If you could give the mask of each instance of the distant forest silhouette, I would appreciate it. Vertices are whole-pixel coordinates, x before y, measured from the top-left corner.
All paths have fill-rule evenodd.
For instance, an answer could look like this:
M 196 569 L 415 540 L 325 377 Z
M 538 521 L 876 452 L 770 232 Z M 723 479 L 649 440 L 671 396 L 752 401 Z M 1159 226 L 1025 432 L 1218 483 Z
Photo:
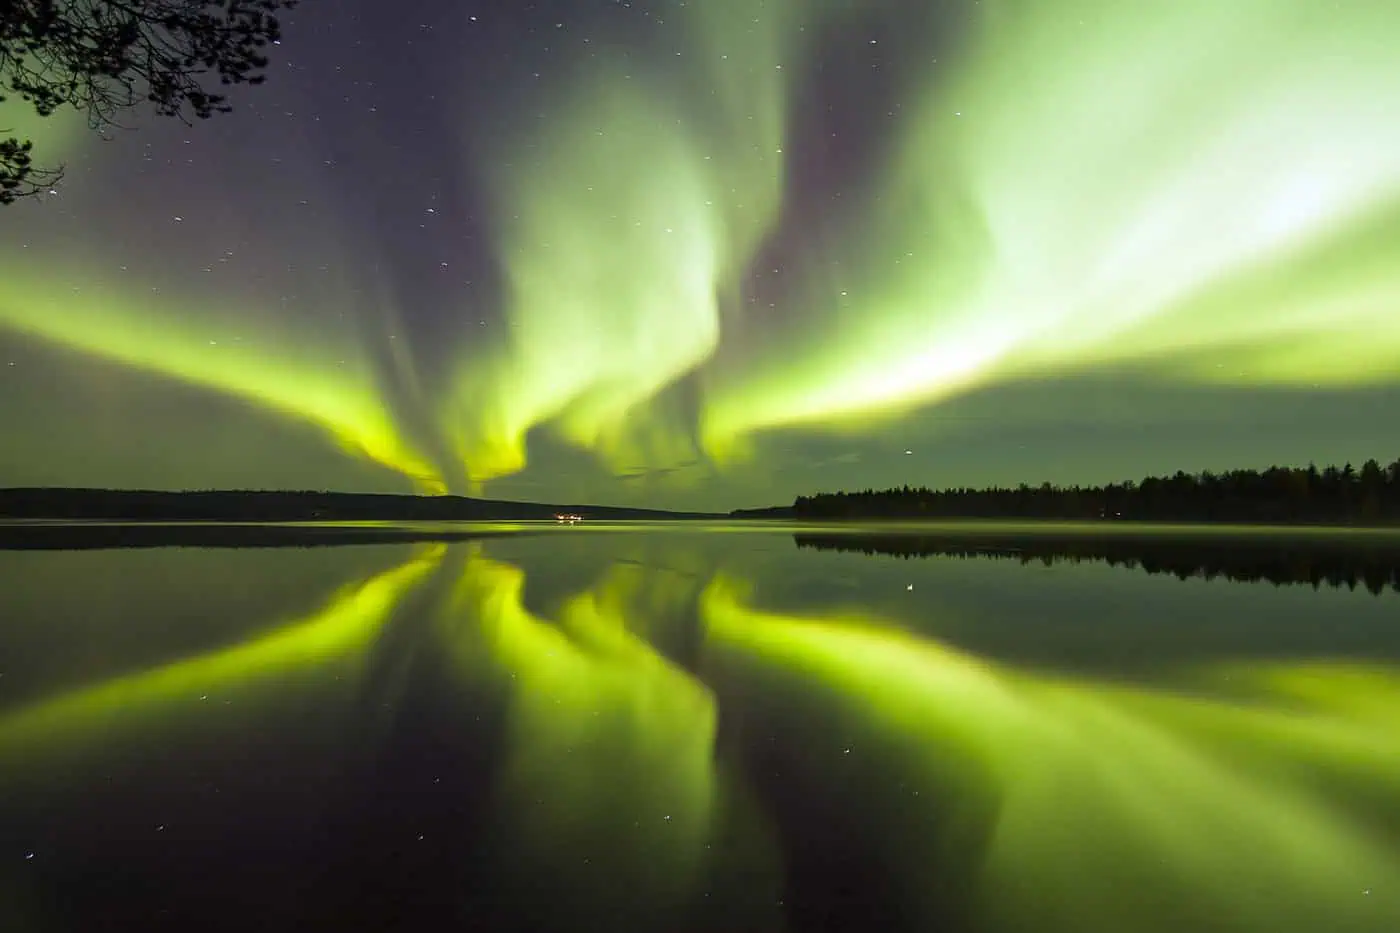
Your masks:
M 900 557 L 905 559 L 941 556 L 969 559 L 1000 559 L 1047 566 L 1063 563 L 1100 562 L 1154 574 L 1170 574 L 1182 580 L 1220 578 L 1240 582 L 1268 582 L 1278 586 L 1290 584 L 1355 588 L 1360 585 L 1373 594 L 1400 592 L 1400 539 L 1389 535 L 1379 538 L 1325 534 L 1315 537 L 1265 537 L 1212 532 L 1173 536 L 1169 532 L 1132 535 L 1093 535 L 1071 532 L 1061 535 L 1003 533 L 931 535 L 905 534 L 794 534 L 797 547 Z
M 1358 472 L 1352 465 L 1298 468 L 1274 466 L 1264 470 L 1186 473 L 1100 486 L 1056 486 L 1046 482 L 1038 486 L 933 489 L 908 487 L 798 496 L 792 512 L 796 519 L 899 519 L 996 518 L 1328 524 L 1400 524 L 1400 458 L 1385 468 L 1372 458 Z

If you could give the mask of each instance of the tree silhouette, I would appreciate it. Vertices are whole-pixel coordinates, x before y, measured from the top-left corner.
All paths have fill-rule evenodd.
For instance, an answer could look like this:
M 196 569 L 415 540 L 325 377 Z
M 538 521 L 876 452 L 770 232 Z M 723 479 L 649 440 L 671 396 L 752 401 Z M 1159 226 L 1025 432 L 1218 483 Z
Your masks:
M 1173 475 L 1092 487 L 1032 486 L 948 489 L 910 488 L 829 493 L 797 497 L 793 507 L 794 517 L 816 519 L 1008 518 L 1273 523 L 1400 524 L 1400 459 L 1384 468 L 1372 458 L 1358 471 L 1350 464 L 1319 469 L 1311 464 L 1305 469 L 1276 466 L 1263 470 L 1204 471 L 1191 476 L 1179 470 Z
M 94 129 L 115 126 L 121 113 L 149 101 L 158 114 L 188 121 L 231 111 L 225 95 L 210 87 L 262 83 L 267 60 L 263 50 L 281 38 L 276 12 L 295 6 L 295 0 L 0 0 L 0 104 L 12 96 L 29 104 L 43 118 L 66 106 L 85 112 Z M 32 140 L 0 137 L 0 206 L 39 192 L 57 181 L 63 170 L 41 168 L 34 163 Z

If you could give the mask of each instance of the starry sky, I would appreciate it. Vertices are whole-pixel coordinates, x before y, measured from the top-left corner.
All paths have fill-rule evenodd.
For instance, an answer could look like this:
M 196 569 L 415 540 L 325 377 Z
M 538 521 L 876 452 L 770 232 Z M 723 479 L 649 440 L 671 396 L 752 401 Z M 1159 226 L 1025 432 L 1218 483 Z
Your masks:
M 6 104 L 0 124 L 36 138 L 41 159 L 68 166 L 57 192 L 0 210 L 0 485 L 452 491 L 512 498 L 723 509 L 787 502 L 797 493 L 870 486 L 1110 481 L 1166 471 L 1394 459 L 1400 371 L 1400 17 L 1385 3 L 1338 0 L 1055 0 L 555 0 L 544 2 L 316 0 L 287 15 L 265 86 L 236 89 L 236 112 L 192 127 L 138 113 L 103 140 L 74 115 L 40 121 Z

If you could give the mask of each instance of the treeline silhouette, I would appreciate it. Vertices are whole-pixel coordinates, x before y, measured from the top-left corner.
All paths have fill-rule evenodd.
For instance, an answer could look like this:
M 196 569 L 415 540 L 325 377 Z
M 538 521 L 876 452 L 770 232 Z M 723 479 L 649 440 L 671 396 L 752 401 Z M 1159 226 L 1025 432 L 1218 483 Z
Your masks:
M 1278 586 L 1290 584 L 1355 588 L 1360 585 L 1376 596 L 1388 590 L 1400 593 L 1400 538 L 1388 536 L 1381 540 L 1340 536 L 1278 538 L 1209 533 L 1197 536 L 1142 535 L 1031 534 L 939 535 L 795 534 L 796 547 L 912 558 L 944 556 L 972 559 L 1000 559 L 1051 566 L 1058 563 L 1100 562 L 1154 574 L 1170 574 L 1182 580 L 1219 578 L 1240 582 L 1268 582 Z
M 798 496 L 792 510 L 797 519 L 1038 518 L 1042 519 L 1334 524 L 1400 524 L 1400 459 L 1383 468 L 1374 458 L 1357 470 L 1352 465 L 1298 468 L 1276 466 L 1263 470 L 1187 473 L 1100 486 L 1037 486 L 933 489 L 909 487 Z
M 0 488 L 0 518 L 64 520 L 258 522 L 347 521 L 494 521 L 549 520 L 563 511 L 587 518 L 617 520 L 642 519 L 664 520 L 718 517 L 711 515 L 628 508 L 492 500 L 453 496 L 427 496 L 300 491 L 218 490 L 200 491 L 159 491 L 70 488 Z

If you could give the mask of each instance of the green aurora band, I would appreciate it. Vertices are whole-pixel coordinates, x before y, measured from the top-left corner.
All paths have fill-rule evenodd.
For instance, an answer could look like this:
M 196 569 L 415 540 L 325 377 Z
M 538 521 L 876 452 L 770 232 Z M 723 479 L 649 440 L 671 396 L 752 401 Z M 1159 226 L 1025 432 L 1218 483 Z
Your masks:
M 512 344 L 495 365 L 464 371 L 448 426 L 459 433 L 456 446 L 474 478 L 488 479 L 520 469 L 525 464 L 525 434 L 536 425 L 549 422 L 563 438 L 616 464 L 670 464 L 696 457 L 691 430 L 660 394 L 714 355 L 721 339 L 720 299 L 734 295 L 750 258 L 778 220 L 783 180 L 784 73 L 771 64 L 785 56 L 781 40 L 791 3 L 772 3 L 742 18 L 745 29 L 736 35 L 738 4 L 723 1 L 689 11 L 696 46 L 667 80 L 626 71 L 621 63 L 583 67 L 575 93 L 559 101 L 557 115 L 512 149 L 540 154 L 510 165 L 501 182 L 502 250 L 508 284 Z M 693 94 L 698 87 L 714 88 L 714 96 Z
M 607 469 L 662 471 L 683 484 L 750 459 L 755 439 L 774 428 L 846 432 L 970 391 L 1037 375 L 1127 366 L 1159 380 L 1228 386 L 1351 386 L 1395 383 L 1400 367 L 1400 129 L 1387 109 L 1400 95 L 1400 72 L 1392 64 L 1400 23 L 1382 4 L 1333 4 L 1310 0 L 1195 0 L 1147 6 L 1084 0 L 1054 4 L 990 0 L 976 5 L 960 52 L 927 68 L 846 237 L 814 249 L 776 314 L 763 317 L 744 299 L 746 278 L 785 218 L 789 122 L 800 76 L 852 4 L 779 0 L 754 11 L 734 0 L 681 7 L 689 43 L 681 52 L 583 58 L 563 86 L 544 90 L 544 113 L 497 136 L 471 173 L 493 192 L 505 338 L 482 343 L 471 326 L 484 311 L 462 297 L 460 337 L 445 362 L 402 347 L 387 362 L 367 347 L 407 316 L 386 297 L 359 327 L 340 318 L 347 297 L 322 293 L 314 321 L 250 309 L 238 298 L 100 286 L 86 263 L 27 255 L 0 259 L 0 328 L 313 425 L 342 450 L 401 475 L 422 492 L 469 489 L 524 469 L 536 428 L 595 456 Z M 77 139 L 67 123 L 42 141 L 67 150 Z
M 989 2 L 954 80 L 932 82 L 885 178 L 884 209 L 859 236 L 875 247 L 850 283 L 818 283 L 810 298 L 827 316 L 802 335 L 784 334 L 785 345 L 723 387 L 706 411 L 712 447 L 762 427 L 886 413 L 1026 373 L 1127 361 L 1150 363 L 1177 377 L 1238 384 L 1391 382 L 1400 366 L 1400 335 L 1394 311 L 1400 300 L 1400 272 L 1393 261 L 1400 239 L 1400 132 L 1383 114 L 1400 89 L 1387 49 L 1400 32 L 1400 21 L 1377 8 L 1263 0 L 1226 4 L 1197 0 L 1150 7 L 1079 0 L 1068 4 Z
M 207 299 L 137 299 L 113 294 L 99 284 L 59 287 L 46 277 L 8 271 L 0 290 L 14 290 L 0 299 L 0 318 L 21 334 L 46 338 L 64 348 L 87 353 L 184 384 L 221 393 L 285 417 L 296 418 L 322 429 L 340 448 L 409 477 L 420 492 L 444 492 L 447 487 L 440 473 L 402 432 L 378 387 L 375 367 L 355 340 L 328 329 L 301 331 L 269 315 L 263 327 L 251 327 L 246 317 L 235 311 L 210 312 Z M 202 307 L 203 314 L 190 314 L 191 307 Z

